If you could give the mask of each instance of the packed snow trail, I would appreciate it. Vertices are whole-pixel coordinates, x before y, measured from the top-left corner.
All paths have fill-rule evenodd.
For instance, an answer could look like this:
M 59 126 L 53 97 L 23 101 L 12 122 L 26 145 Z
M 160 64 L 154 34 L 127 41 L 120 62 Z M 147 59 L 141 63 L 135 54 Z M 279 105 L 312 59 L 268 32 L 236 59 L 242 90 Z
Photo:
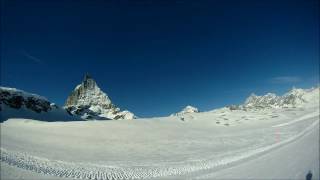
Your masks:
M 318 126 L 319 121 L 315 120 L 312 124 L 296 135 L 277 143 L 243 153 L 235 154 L 218 160 L 210 160 L 198 161 L 169 166 L 139 167 L 111 167 L 90 163 L 77 163 L 53 160 L 50 160 L 45 158 L 28 155 L 27 153 L 22 153 L 9 151 L 1 147 L 1 161 L 20 168 L 44 174 L 61 177 L 65 177 L 85 179 L 103 179 L 107 180 L 112 179 L 141 179 L 177 175 L 181 175 L 201 170 L 216 168 L 220 166 L 229 165 L 238 161 L 242 161 L 256 155 L 264 154 L 269 151 L 291 142 L 302 136 Z
M 320 180 L 319 171 L 320 170 L 319 163 L 319 124 L 315 126 L 301 138 L 287 145 L 263 155 L 257 158 L 242 163 L 232 167 L 226 168 L 216 172 L 202 172 L 195 175 L 193 179 L 231 179 L 235 178 L 240 179 L 260 179 L 263 177 L 268 177 L 268 179 L 293 179 L 300 180 L 305 179 L 307 173 L 310 171 L 313 173 L 312 180 Z
M 319 116 L 319 112 L 312 112 L 314 113 L 310 113 L 305 115 L 301 117 L 286 123 L 282 123 L 277 125 L 271 126 L 274 127 L 279 127 L 291 125 L 298 122 L 306 120 L 310 118 L 318 117 Z

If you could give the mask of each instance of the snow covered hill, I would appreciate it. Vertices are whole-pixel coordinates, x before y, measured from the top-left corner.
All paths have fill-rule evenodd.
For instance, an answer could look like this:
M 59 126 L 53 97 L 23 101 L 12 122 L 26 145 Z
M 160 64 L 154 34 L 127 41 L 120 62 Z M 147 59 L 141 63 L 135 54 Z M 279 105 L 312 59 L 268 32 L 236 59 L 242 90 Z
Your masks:
M 74 117 L 69 114 L 65 110 L 50 102 L 45 98 L 41 96 L 33 94 L 20 90 L 14 88 L 0 87 L 0 122 L 12 118 L 26 118 L 39 120 L 50 121 L 57 121 L 57 120 L 61 121 L 80 120 L 79 118 Z
M 212 179 L 212 173 L 237 166 L 264 156 L 270 161 L 279 158 L 273 151 L 297 141 L 311 131 L 319 131 L 319 107 L 305 109 L 295 108 L 282 108 L 248 112 L 240 110 L 232 111 L 225 108 L 213 112 L 193 113 L 192 118 L 187 122 L 174 120 L 178 117 L 170 117 L 141 119 L 134 121 L 93 121 L 59 122 L 48 123 L 30 120 L 26 122 L 19 119 L 11 119 L 1 124 L 1 168 L 3 179 L 15 177 L 22 177 L 27 172 L 29 179 L 42 179 L 43 173 L 48 178 L 58 179 L 63 178 L 98 179 L 148 179 L 156 177 L 160 179 L 194 179 L 208 175 L 207 179 Z M 261 161 L 255 163 L 262 164 L 258 170 L 255 166 L 245 165 L 241 170 L 243 177 L 250 177 L 250 171 L 263 172 L 264 176 L 258 178 L 267 180 L 273 173 L 277 174 L 277 179 L 286 179 L 291 176 L 301 180 L 309 169 L 313 171 L 315 177 L 319 175 L 319 165 L 307 156 L 299 157 L 294 156 L 295 149 L 286 148 L 281 157 L 290 157 L 291 162 L 286 159 L 285 163 L 299 161 L 301 164 L 281 164 L 281 158 L 276 169 Z M 282 172 L 282 166 L 292 166 L 293 171 Z M 311 142 L 319 143 L 319 136 L 314 135 Z M 293 146 L 303 152 L 306 147 L 302 145 Z M 236 179 L 238 176 L 226 176 L 230 179 Z M 320 153 L 313 148 L 312 152 Z M 318 143 L 311 147 L 319 147 Z M 219 179 L 225 179 L 220 174 Z M 319 157 L 315 153 L 313 157 Z M 241 172 L 233 172 L 234 175 Z
M 83 82 L 77 86 L 71 93 L 66 101 L 65 106 L 66 110 L 72 114 L 81 116 L 82 118 L 87 119 L 133 119 L 135 118 L 134 114 L 126 110 L 124 111 L 120 111 L 120 108 L 116 107 L 111 101 L 107 94 L 102 91 L 98 86 L 93 78 L 92 79 L 89 75 L 85 75 Z
M 197 113 L 199 112 L 198 108 L 188 105 L 189 106 L 187 106 L 180 111 L 180 112 L 169 115 L 171 116 L 182 116 L 186 114 L 193 113 Z

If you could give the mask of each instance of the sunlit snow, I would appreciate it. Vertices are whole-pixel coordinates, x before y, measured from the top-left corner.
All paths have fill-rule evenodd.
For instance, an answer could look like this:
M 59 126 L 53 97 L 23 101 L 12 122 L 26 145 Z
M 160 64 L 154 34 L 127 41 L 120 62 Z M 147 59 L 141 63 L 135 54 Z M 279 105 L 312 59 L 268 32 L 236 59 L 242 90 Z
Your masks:
M 282 96 L 269 94 L 265 96 L 252 96 L 242 105 L 237 108 L 226 107 L 206 112 L 195 112 L 181 113 L 177 116 L 116 121 L 100 121 L 46 122 L 32 119 L 12 118 L 1 123 L 1 179 L 11 178 L 34 179 L 57 179 L 61 178 L 102 179 L 140 179 L 145 178 L 168 179 L 228 179 L 232 178 L 243 179 L 269 179 L 304 179 L 306 174 L 309 170 L 313 173 L 313 177 L 319 177 L 319 87 L 307 90 L 295 89 Z

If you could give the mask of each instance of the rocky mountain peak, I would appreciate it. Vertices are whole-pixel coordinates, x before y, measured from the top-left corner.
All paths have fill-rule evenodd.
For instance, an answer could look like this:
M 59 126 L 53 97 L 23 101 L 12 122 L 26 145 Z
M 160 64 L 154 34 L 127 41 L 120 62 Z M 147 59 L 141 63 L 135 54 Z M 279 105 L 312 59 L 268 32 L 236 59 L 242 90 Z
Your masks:
M 197 108 L 189 105 L 185 107 L 182 111 L 182 112 L 189 113 L 194 113 L 195 111 L 195 113 L 199 112 L 198 108 Z
M 172 116 L 179 116 L 190 113 L 198 113 L 199 112 L 198 108 L 188 105 L 189 106 L 187 106 L 184 108 L 179 112 L 171 115 Z
M 65 108 L 72 114 L 78 115 L 86 119 L 132 119 L 135 117 L 131 112 L 127 111 L 120 111 L 120 109 L 113 104 L 107 94 L 102 91 L 98 86 L 95 80 L 90 76 L 86 74 L 81 84 L 78 85 L 71 93 L 67 99 L 65 104 Z
M 89 89 L 93 89 L 97 87 L 97 85 L 94 79 L 88 74 L 86 74 L 82 83 L 84 88 Z
M 81 84 L 77 85 L 75 89 L 72 91 L 65 104 L 66 107 L 73 106 L 86 105 L 90 106 L 94 105 L 98 105 L 98 104 L 106 106 L 113 106 L 111 105 L 111 101 L 109 98 L 106 93 L 102 92 L 98 86 L 93 78 L 92 78 L 87 74 L 86 74 Z

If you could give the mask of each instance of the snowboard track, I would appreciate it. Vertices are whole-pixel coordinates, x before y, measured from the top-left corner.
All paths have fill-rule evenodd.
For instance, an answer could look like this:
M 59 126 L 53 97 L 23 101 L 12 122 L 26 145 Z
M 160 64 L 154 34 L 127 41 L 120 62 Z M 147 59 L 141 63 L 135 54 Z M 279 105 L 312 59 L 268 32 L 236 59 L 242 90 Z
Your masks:
M 78 163 L 52 160 L 40 157 L 32 156 L 26 153 L 16 152 L 11 151 L 1 148 L 1 161 L 10 165 L 27 170 L 48 175 L 59 177 L 82 179 L 108 180 L 121 179 L 148 179 L 156 177 L 176 175 L 180 175 L 197 171 L 210 169 L 219 167 L 237 162 L 241 160 L 248 159 L 254 156 L 261 154 L 289 143 L 297 139 L 307 133 L 319 123 L 319 120 L 316 121 L 299 133 L 287 139 L 277 143 L 239 154 L 231 156 L 218 160 L 206 159 L 208 160 L 189 162 L 182 162 L 178 164 L 169 166 L 162 165 L 156 166 L 145 166 L 123 167 L 113 167 L 89 163 Z

